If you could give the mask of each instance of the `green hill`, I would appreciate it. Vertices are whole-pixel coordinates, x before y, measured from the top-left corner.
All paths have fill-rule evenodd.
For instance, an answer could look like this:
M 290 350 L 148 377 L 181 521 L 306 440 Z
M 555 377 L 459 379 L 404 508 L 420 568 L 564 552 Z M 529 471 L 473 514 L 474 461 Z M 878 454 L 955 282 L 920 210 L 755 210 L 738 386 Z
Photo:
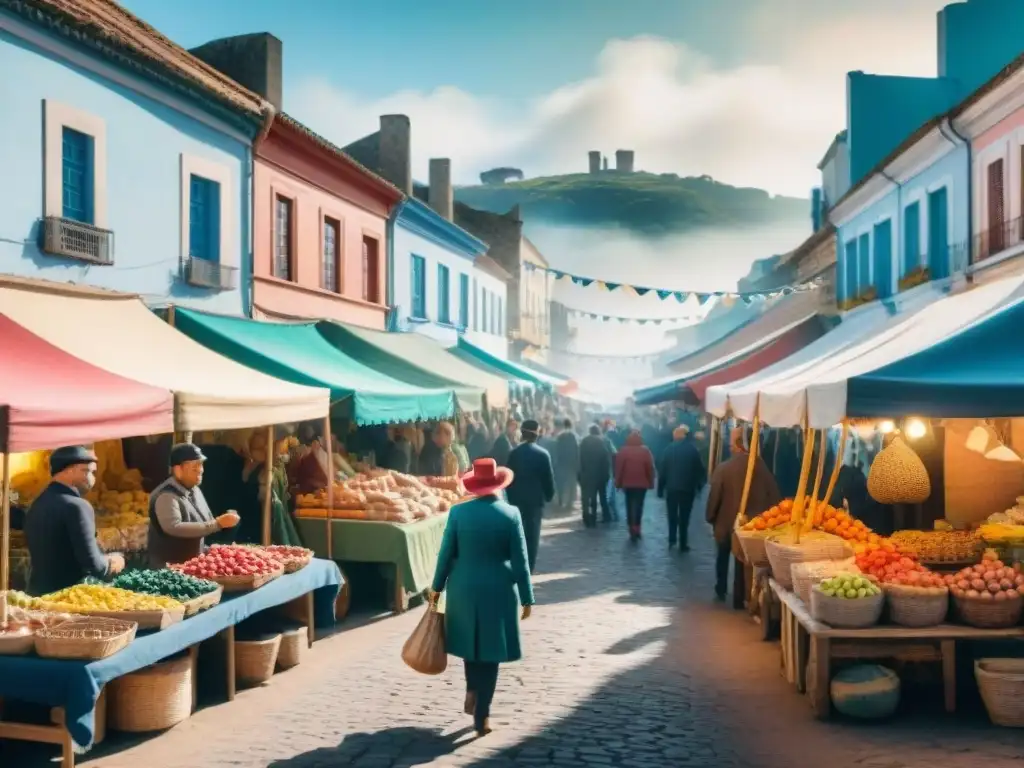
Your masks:
M 611 171 L 598 174 L 578 174 L 537 178 L 508 183 L 460 187 L 455 190 L 455 198 L 475 208 L 502 213 L 520 204 L 524 220 L 584 226 L 619 226 L 642 234 L 657 235 L 710 226 L 738 226 L 778 221 L 803 220 L 809 218 L 809 202 L 803 199 L 772 196 L 760 189 L 735 187 L 715 181 L 708 176 L 680 178 L 677 174 L 619 173 Z

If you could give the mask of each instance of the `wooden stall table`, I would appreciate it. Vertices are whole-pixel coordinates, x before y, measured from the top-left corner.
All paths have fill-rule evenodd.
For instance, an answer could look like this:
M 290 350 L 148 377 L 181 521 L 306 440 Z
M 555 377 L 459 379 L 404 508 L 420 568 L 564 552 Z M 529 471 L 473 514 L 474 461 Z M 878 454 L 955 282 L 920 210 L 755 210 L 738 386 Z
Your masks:
M 423 593 L 430 585 L 448 516 L 444 513 L 411 523 L 403 524 L 389 522 L 346 519 L 333 519 L 331 534 L 332 543 L 330 560 L 384 564 L 393 568 L 392 608 L 396 614 L 407 610 L 409 596 Z M 328 558 L 324 510 L 313 512 L 299 508 L 297 525 L 305 545 L 313 550 L 317 557 Z
M 962 625 L 945 624 L 924 628 L 911 628 L 892 625 L 882 625 L 861 629 L 840 629 L 831 627 L 812 618 L 807 607 L 797 595 L 772 579 L 769 584 L 781 603 L 781 636 L 782 666 L 786 677 L 799 691 L 808 693 L 815 716 L 826 720 L 831 714 L 830 681 L 832 659 L 882 659 L 898 657 L 905 660 L 941 662 L 945 710 L 951 713 L 956 710 L 956 642 L 960 640 L 994 640 L 1024 638 L 1024 627 L 1001 629 L 983 629 Z

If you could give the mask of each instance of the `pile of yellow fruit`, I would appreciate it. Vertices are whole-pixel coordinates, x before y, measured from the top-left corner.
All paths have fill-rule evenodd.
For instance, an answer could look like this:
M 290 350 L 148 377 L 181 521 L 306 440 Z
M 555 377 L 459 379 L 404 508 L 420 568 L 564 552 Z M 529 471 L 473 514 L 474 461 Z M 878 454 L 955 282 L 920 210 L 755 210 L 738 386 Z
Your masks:
M 984 547 L 984 543 L 975 531 L 936 530 L 932 531 L 902 530 L 894 533 L 890 538 L 904 552 L 912 555 L 922 562 L 931 563 L 976 561 L 981 557 Z
M 1024 546 L 1024 525 L 1005 523 L 985 523 L 979 527 L 978 534 L 988 544 L 1006 547 L 1015 547 Z
M 42 597 L 41 602 L 47 610 L 70 613 L 113 612 L 168 610 L 183 607 L 180 602 L 168 597 L 142 594 L 105 585 L 89 584 L 79 584 Z

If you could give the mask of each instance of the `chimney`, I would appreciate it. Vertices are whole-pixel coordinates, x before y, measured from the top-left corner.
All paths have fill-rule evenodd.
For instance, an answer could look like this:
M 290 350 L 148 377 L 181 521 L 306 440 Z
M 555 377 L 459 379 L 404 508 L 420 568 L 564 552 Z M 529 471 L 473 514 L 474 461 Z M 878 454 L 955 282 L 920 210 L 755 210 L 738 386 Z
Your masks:
M 607 157 L 603 157 L 602 162 L 602 168 L 603 172 L 608 170 L 608 159 Z
M 282 69 L 283 47 L 282 41 L 269 33 L 263 32 L 217 39 L 190 50 L 192 54 L 245 87 L 261 96 L 278 110 L 282 109 L 283 94 L 282 89 Z
M 632 173 L 634 169 L 634 152 L 631 150 L 616 150 L 616 171 L 623 173 Z
M 601 155 L 599 151 L 591 151 L 588 153 L 589 165 L 589 174 L 595 174 L 599 173 L 601 165 Z
M 411 167 L 411 130 L 410 119 L 404 115 L 381 115 L 380 120 L 380 138 L 378 162 L 381 175 L 409 197 L 413 196 L 413 189 Z
M 447 220 L 452 222 L 453 214 L 453 192 L 451 176 L 451 160 L 446 158 L 432 158 L 429 162 L 429 193 L 428 198 L 429 206 Z

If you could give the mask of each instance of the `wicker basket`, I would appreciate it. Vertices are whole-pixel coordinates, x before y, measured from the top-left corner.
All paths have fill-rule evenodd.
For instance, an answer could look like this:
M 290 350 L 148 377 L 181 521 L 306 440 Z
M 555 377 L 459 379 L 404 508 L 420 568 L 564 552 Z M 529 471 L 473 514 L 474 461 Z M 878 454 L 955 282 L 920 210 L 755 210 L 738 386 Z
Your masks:
M 1006 727 L 1024 728 L 1024 659 L 980 659 L 975 662 L 975 674 L 979 689 L 990 718 L 994 724 Z
M 880 620 L 886 597 L 883 592 L 863 598 L 847 599 L 827 596 L 816 585 L 811 591 L 810 609 L 812 617 L 816 620 L 837 628 L 863 628 L 875 625 Z
M 957 614 L 963 623 L 975 627 L 989 629 L 1013 627 L 1018 623 L 1024 610 L 1024 600 L 1020 599 L 998 601 L 994 600 L 983 600 L 976 598 L 954 597 Z
M 842 573 L 859 574 L 860 570 L 856 565 L 855 558 L 847 558 L 843 560 L 828 560 L 793 563 L 791 567 L 792 589 L 806 605 L 810 605 L 810 589 L 822 580 Z
M 257 685 L 267 682 L 274 673 L 281 644 L 282 636 L 278 633 L 251 640 L 235 640 L 235 658 L 236 680 L 243 685 Z
M 935 626 L 945 621 L 949 611 L 949 597 L 948 588 L 926 588 L 894 584 L 888 584 L 884 586 L 889 608 L 889 615 L 892 622 L 905 627 L 920 628 Z
M 0 656 L 25 655 L 31 652 L 34 648 L 35 643 L 32 631 L 22 631 L 20 632 L 0 632 Z
M 107 713 L 109 725 L 112 729 L 125 732 L 142 733 L 164 730 L 174 726 L 189 718 L 192 712 L 193 690 L 193 677 L 192 660 L 188 655 L 157 663 L 151 667 L 116 678 L 109 685 L 108 708 Z
M 785 588 L 792 589 L 793 585 L 791 567 L 793 563 L 800 562 L 831 560 L 845 560 L 854 553 L 844 540 L 836 536 L 810 539 L 797 544 L 782 543 L 770 537 L 766 542 L 766 550 L 774 579 Z
M 276 664 L 278 670 L 287 670 L 300 664 L 308 648 L 308 630 L 305 625 L 282 631 L 281 641 Z
M 294 558 L 284 561 L 284 573 L 287 574 L 294 573 L 304 568 L 309 565 L 313 557 L 313 553 L 311 552 L 307 555 L 300 558 Z
M 90 617 L 70 620 L 51 628 L 37 630 L 35 634 L 35 650 L 38 655 L 45 658 L 88 660 L 98 660 L 106 658 L 120 651 L 134 640 L 138 627 L 137 623 L 108 618 Z

